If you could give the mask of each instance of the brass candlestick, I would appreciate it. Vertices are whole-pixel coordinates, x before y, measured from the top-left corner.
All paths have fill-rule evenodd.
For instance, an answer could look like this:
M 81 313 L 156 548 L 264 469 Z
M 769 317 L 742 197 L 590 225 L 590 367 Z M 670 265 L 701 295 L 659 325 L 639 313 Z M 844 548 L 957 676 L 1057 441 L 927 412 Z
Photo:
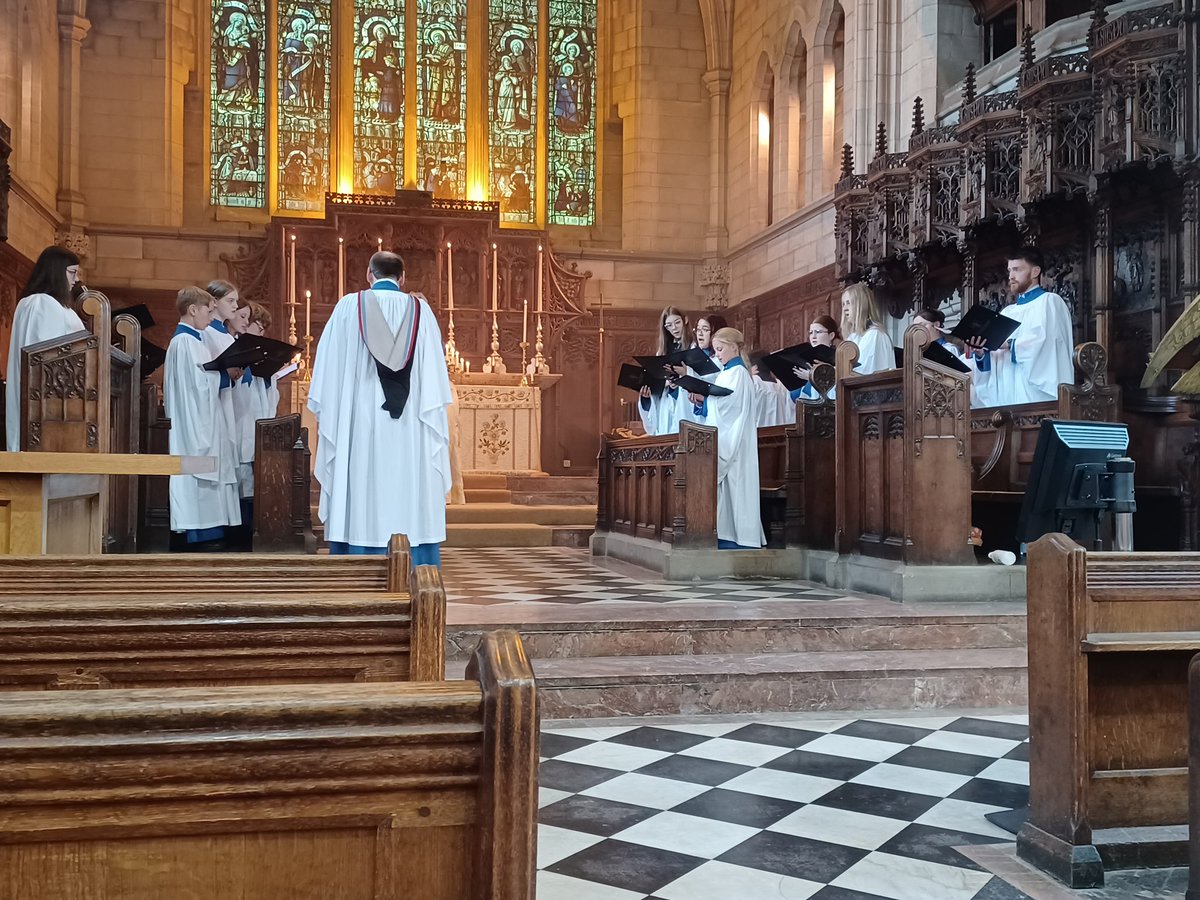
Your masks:
M 507 369 L 499 353 L 499 338 L 497 316 L 494 310 L 493 315 L 491 346 L 492 352 L 486 359 L 482 370 L 486 373 L 506 374 Z
M 543 375 L 550 374 L 550 370 L 547 359 L 543 354 L 544 345 L 543 338 L 543 331 L 542 314 L 538 314 L 535 344 L 535 355 L 533 361 L 533 373 L 537 375 Z
M 520 386 L 529 386 L 529 366 L 527 362 L 527 354 L 528 342 L 523 340 L 520 344 L 522 355 L 521 370 L 522 376 Z
M 448 319 L 447 338 L 445 346 L 445 360 L 448 372 L 453 375 L 463 372 L 465 368 L 463 358 L 457 350 L 455 342 L 455 331 L 453 313 L 451 312 Z

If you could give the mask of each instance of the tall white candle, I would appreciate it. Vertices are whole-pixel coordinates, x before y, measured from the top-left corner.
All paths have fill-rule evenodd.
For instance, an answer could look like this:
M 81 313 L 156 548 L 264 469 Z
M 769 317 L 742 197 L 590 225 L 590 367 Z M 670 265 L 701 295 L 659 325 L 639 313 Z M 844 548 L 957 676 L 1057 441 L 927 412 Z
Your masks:
M 492 243 L 492 300 L 491 307 L 494 314 L 498 309 L 498 286 L 497 243 Z
M 527 344 L 528 318 L 528 299 L 523 299 L 523 320 L 522 343 Z
M 454 310 L 453 266 L 452 255 L 452 244 L 447 241 L 447 249 L 448 305 L 448 309 L 451 314 Z
M 305 319 L 305 336 L 310 338 L 311 334 L 311 290 L 306 290 L 305 293 L 306 298 Z
M 382 245 L 383 241 L 382 237 L 378 237 L 380 238 L 377 238 L 377 249 L 382 252 Z
M 294 306 L 296 302 L 297 296 L 296 265 L 296 235 L 294 231 L 290 238 L 291 257 L 290 262 L 289 289 L 289 302 Z
M 344 237 L 338 237 L 338 294 L 339 298 L 345 294 L 345 256 Z
M 544 308 L 543 291 L 543 247 L 539 243 L 538 250 L 537 290 L 537 310 L 540 314 Z

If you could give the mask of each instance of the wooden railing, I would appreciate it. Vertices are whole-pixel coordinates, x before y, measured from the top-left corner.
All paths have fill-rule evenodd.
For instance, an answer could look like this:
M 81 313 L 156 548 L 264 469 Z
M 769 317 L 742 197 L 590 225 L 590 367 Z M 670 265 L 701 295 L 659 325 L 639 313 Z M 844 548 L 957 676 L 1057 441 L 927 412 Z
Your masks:
M 679 434 L 647 438 L 619 438 L 603 434 L 598 461 L 598 490 L 597 531 L 615 533 L 669 543 L 677 547 L 698 548 L 716 548 L 716 503 L 717 435 L 715 428 L 682 421 Z

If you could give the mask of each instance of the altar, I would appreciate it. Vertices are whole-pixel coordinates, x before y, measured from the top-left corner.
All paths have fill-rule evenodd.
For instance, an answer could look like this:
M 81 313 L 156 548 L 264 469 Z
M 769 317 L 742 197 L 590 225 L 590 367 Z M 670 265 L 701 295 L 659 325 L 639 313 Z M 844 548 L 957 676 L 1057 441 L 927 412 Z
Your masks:
M 463 474 L 491 474 L 534 475 L 543 473 L 541 452 L 542 394 L 555 386 L 562 376 L 558 374 L 539 375 L 523 386 L 521 374 L 457 372 L 452 375 L 457 410 L 458 446 L 460 463 Z

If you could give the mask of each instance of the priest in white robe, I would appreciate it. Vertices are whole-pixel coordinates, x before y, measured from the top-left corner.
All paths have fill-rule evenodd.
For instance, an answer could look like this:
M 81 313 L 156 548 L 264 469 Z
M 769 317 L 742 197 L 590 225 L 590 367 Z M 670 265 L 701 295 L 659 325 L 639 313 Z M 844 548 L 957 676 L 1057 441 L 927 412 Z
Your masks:
M 14 312 L 6 370 L 6 445 L 10 452 L 20 451 L 21 411 L 21 351 L 28 346 L 87 330 L 79 316 L 69 305 L 72 291 L 78 281 L 79 259 L 73 252 L 53 245 L 40 254 Z
M 1073 342 L 1070 310 L 1061 296 L 1044 290 L 1039 283 L 1042 272 L 1042 256 L 1035 248 L 1024 248 L 1008 261 L 1009 288 L 1016 301 L 1000 313 L 1021 323 L 1002 348 L 988 352 L 978 341 L 967 344 L 973 352 L 975 405 L 989 407 L 1057 401 L 1059 384 L 1074 382 L 1072 359 Z
M 744 351 L 744 337 L 740 331 L 727 327 L 719 330 L 712 338 L 717 361 L 724 368 L 713 380 L 715 384 L 731 389 L 733 393 L 727 396 L 691 397 L 703 422 L 717 427 L 718 459 L 717 484 L 717 533 L 719 549 L 758 549 L 766 544 L 761 518 L 756 403 L 756 391 Z
M 319 423 L 315 475 L 321 487 L 319 513 L 332 553 L 384 554 L 391 536 L 399 532 L 409 537 L 414 565 L 440 564 L 440 545 L 446 537 L 446 495 L 452 485 L 447 408 L 453 401 L 439 326 L 424 298 L 404 292 L 404 267 L 400 256 L 383 250 L 373 255 L 367 268 L 371 289 L 346 295 L 337 304 L 319 339 L 307 404 Z
M 170 421 L 169 450 L 174 455 L 213 457 L 217 459 L 216 471 L 198 474 L 171 476 L 169 480 L 170 519 L 172 532 L 185 533 L 187 544 L 196 545 L 225 538 L 225 526 L 238 526 L 242 522 L 235 469 L 236 462 L 220 401 L 220 374 L 203 368 L 213 357 L 202 336 L 213 313 L 213 301 L 208 293 L 197 287 L 186 287 L 179 292 L 176 302 L 181 319 L 167 350 L 164 366 L 164 408 Z

